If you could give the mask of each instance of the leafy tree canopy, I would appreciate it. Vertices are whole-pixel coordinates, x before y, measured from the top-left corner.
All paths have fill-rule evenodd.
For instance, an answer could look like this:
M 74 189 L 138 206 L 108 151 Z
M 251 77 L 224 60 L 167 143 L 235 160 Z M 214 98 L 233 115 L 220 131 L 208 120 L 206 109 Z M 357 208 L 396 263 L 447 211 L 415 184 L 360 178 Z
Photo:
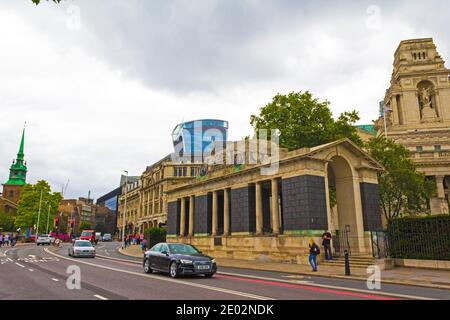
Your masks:
M 381 137 L 370 139 L 366 147 L 371 156 L 373 157 L 384 166 L 386 170 L 379 173 L 378 179 L 380 191 L 380 197 L 382 210 L 387 220 L 398 217 L 403 213 L 408 213 L 413 214 L 423 212 L 427 200 L 434 196 L 436 191 L 436 185 L 434 181 L 426 179 L 425 175 L 418 172 L 413 162 L 410 157 L 410 152 L 403 146 L 396 143 L 392 140 Z
M 251 124 L 255 130 L 264 129 L 271 130 L 276 129 L 280 130 L 280 146 L 292 150 L 304 147 L 312 147 L 324 144 L 344 138 L 348 138 L 359 145 L 363 144 L 357 133 L 357 129 L 354 125 L 359 119 L 359 114 L 355 111 L 343 113 L 335 120 L 330 109 L 330 102 L 326 101 L 320 101 L 309 92 L 292 92 L 287 95 L 277 94 L 272 101 L 260 110 L 260 115 L 251 115 Z
M 14 224 L 14 218 L 12 215 L 5 213 L 0 207 L 0 232 L 11 232 L 15 231 Z
M 82 221 L 80 224 L 80 228 L 79 226 L 80 232 L 84 230 L 88 230 L 91 229 L 91 223 L 88 221 Z
M 58 210 L 59 205 L 63 197 L 59 192 L 52 193 L 49 185 L 47 181 L 42 180 L 33 185 L 29 184 L 25 185 L 22 191 L 20 199 L 18 203 L 17 214 L 15 222 L 16 227 L 24 230 L 28 227 L 32 227 L 38 223 L 39 207 L 40 207 L 39 229 L 39 233 L 45 233 L 47 230 L 47 222 L 49 219 L 49 229 L 51 229 L 53 225 L 53 220 Z M 42 202 L 41 199 L 41 194 L 42 196 Z

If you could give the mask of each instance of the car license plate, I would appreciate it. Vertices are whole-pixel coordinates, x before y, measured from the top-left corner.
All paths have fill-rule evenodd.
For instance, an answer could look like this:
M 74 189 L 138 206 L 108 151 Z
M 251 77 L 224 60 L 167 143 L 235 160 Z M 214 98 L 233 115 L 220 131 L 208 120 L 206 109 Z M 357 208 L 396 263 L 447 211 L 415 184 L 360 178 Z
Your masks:
M 201 270 L 208 270 L 211 268 L 207 265 L 200 265 L 196 267 L 198 268 L 196 269 Z

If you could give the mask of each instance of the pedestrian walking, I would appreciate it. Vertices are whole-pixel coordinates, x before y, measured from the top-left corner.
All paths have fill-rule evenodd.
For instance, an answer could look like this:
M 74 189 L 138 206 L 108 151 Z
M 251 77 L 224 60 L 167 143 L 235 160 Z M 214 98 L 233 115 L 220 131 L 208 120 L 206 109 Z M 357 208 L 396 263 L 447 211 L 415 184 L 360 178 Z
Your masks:
M 141 242 L 141 246 L 142 252 L 145 252 L 147 243 L 147 240 L 145 239 L 144 238 Z
M 3 245 L 4 238 L 3 234 L 0 234 L 0 247 L 4 246 Z
M 331 244 L 332 236 L 330 232 L 328 231 L 326 231 L 322 236 L 323 241 L 322 242 L 323 248 L 324 246 L 325 258 L 327 260 L 332 260 L 332 255 Z
M 318 272 L 317 257 L 320 253 L 320 249 L 313 239 L 310 239 L 309 244 L 310 251 L 309 252 L 309 262 L 312 268 L 313 268 L 313 272 Z
M 10 244 L 10 239 L 8 234 L 7 233 L 4 237 L 4 242 L 6 246 L 9 246 Z

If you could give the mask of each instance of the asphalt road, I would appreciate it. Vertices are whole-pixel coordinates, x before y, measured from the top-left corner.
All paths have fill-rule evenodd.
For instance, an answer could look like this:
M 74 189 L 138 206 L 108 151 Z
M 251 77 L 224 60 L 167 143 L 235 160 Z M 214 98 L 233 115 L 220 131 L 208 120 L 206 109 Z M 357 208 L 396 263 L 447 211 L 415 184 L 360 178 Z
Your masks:
M 163 274 L 152 274 L 148 275 L 143 272 L 140 259 L 127 258 L 117 252 L 118 243 L 102 243 L 97 246 L 98 256 L 94 259 L 74 259 L 67 256 L 67 245 L 53 252 L 46 247 L 39 247 L 32 245 L 0 249 L 0 299 L 91 300 L 124 300 L 128 299 L 163 300 L 280 300 L 342 300 L 357 299 L 361 300 L 410 299 L 450 299 L 450 291 L 410 286 L 383 284 L 381 292 L 368 290 L 364 281 L 302 276 L 282 273 L 219 267 L 219 271 L 214 278 L 208 279 L 201 277 L 186 277 L 175 279 Z M 66 282 L 72 283 L 68 269 L 79 266 L 81 285 L 81 289 L 70 289 Z

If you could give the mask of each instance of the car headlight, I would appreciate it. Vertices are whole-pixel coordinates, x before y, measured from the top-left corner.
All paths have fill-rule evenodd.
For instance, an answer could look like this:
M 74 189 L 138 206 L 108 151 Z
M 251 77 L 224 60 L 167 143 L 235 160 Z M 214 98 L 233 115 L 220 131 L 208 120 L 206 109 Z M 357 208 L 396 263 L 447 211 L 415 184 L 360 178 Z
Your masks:
M 212 258 L 211 263 L 215 264 L 217 262 L 215 261 L 217 260 L 213 259 Z
M 181 259 L 180 261 L 182 264 L 189 265 L 193 264 L 193 261 L 191 260 L 187 260 Z

